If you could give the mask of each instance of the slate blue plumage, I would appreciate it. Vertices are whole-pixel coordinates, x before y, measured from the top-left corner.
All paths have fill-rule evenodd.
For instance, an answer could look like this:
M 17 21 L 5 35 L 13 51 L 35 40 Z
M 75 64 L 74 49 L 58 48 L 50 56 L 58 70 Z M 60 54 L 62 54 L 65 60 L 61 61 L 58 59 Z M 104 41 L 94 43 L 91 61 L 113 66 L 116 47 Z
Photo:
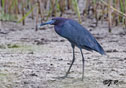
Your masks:
M 73 49 L 73 59 L 71 64 L 65 76 L 66 78 L 75 60 L 75 56 L 74 51 L 75 46 L 77 46 L 80 50 L 82 57 L 83 66 L 82 81 L 84 77 L 84 57 L 82 51 L 82 49 L 85 49 L 90 51 L 94 50 L 94 51 L 98 52 L 103 55 L 104 53 L 105 55 L 105 53 L 102 47 L 101 46 L 89 31 L 77 22 L 77 21 L 70 19 L 58 17 L 54 18 L 51 20 L 45 23 L 43 23 L 39 26 L 42 26 L 48 24 L 54 25 L 54 26 L 56 33 L 65 38 L 70 42 Z

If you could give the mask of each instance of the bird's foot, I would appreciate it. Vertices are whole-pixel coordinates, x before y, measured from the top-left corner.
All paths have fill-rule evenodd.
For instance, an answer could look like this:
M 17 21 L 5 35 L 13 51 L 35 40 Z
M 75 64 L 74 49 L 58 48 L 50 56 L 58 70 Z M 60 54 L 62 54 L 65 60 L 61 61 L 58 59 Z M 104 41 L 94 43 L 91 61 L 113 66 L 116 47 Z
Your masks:
M 56 77 L 58 79 L 64 79 L 68 76 L 64 75 L 66 76 Z
M 74 78 L 72 77 L 68 77 L 66 74 L 65 76 L 58 77 L 54 77 L 57 79 L 61 79 L 70 78 Z

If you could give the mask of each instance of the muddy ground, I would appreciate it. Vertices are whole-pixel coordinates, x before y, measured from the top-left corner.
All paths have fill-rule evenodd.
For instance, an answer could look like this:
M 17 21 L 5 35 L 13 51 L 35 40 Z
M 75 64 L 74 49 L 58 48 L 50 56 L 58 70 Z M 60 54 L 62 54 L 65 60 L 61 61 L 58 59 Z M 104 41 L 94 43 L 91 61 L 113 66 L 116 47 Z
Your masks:
M 35 20 L 31 20 L 29 17 L 26 21 L 26 25 L 22 26 L 21 24 L 17 24 L 13 22 L 2 22 L 0 28 L 0 88 L 126 88 L 126 30 L 121 27 L 113 27 L 112 29 L 112 33 L 108 33 L 108 27 L 107 22 L 103 22 L 103 24 L 99 23 L 98 27 L 92 27 L 94 26 L 93 21 L 89 19 L 90 20 L 83 21 L 82 25 L 86 27 L 96 38 L 98 41 L 103 47 L 107 55 L 101 55 L 96 52 L 91 52 L 84 50 L 83 49 L 83 53 L 85 58 L 85 76 L 84 81 L 81 81 L 82 71 L 82 65 L 81 56 L 80 52 L 78 48 L 76 48 L 76 60 L 72 68 L 68 78 L 64 79 L 59 79 L 59 77 L 64 76 L 69 66 L 72 59 L 72 49 L 69 42 L 65 39 L 56 34 L 53 28 L 53 26 L 45 26 L 40 30 L 36 32 L 35 29 Z

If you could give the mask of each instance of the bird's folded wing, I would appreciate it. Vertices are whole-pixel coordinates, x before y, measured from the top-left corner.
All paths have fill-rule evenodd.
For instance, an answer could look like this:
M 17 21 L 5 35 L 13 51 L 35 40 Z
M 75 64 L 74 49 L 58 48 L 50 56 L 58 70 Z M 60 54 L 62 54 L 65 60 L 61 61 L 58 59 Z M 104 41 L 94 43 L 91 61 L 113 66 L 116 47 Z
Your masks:
M 93 36 L 89 31 L 77 22 L 73 20 L 69 20 L 67 21 L 66 21 L 62 27 L 61 36 L 65 37 L 66 38 L 72 43 L 73 43 L 79 47 L 83 47 L 82 48 L 84 47 L 90 50 L 90 49 L 93 50 L 100 52 L 101 51 L 105 51 L 103 49 Z

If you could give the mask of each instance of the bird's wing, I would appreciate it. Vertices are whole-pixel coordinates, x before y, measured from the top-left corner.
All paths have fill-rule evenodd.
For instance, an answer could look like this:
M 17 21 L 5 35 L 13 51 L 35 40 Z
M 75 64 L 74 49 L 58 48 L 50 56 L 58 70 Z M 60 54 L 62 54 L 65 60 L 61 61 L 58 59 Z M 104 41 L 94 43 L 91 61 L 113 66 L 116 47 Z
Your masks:
M 61 36 L 65 37 L 66 38 L 72 43 L 73 43 L 79 47 L 83 48 L 87 48 L 89 50 L 94 50 L 99 52 L 104 51 L 100 45 L 89 31 L 77 22 L 73 20 L 70 20 L 66 21 L 62 27 L 61 32 Z

